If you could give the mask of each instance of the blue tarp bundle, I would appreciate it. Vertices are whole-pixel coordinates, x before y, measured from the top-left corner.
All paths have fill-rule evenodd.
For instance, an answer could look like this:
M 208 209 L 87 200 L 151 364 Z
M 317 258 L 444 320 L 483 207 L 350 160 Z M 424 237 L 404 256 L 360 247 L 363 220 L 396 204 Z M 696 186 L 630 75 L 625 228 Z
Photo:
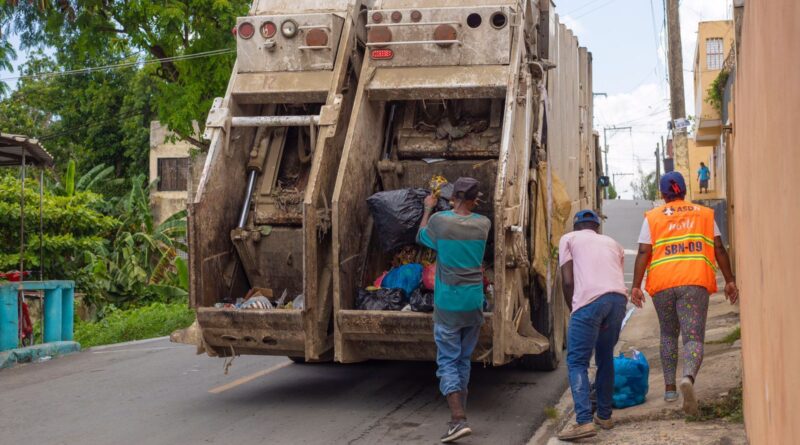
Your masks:
M 614 358 L 614 390 L 612 406 L 617 409 L 626 408 L 644 403 L 649 389 L 649 364 L 644 354 L 637 350 L 634 350 L 630 358 L 621 353 L 620 355 Z

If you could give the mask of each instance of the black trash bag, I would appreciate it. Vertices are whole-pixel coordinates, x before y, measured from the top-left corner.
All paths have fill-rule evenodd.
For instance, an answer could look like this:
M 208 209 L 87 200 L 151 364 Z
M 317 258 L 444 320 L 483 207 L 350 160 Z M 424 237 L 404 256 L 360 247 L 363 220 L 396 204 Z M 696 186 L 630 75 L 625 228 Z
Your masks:
M 379 237 L 381 248 L 386 252 L 391 253 L 404 246 L 416 243 L 416 236 L 424 211 L 424 198 L 431 193 L 424 189 L 414 189 L 410 188 L 379 192 L 366 199 Z M 440 198 L 436 208 L 438 211 L 451 209 L 446 199 Z
M 369 291 L 365 289 L 359 289 L 356 301 L 356 309 L 363 310 L 384 310 L 399 311 L 406 305 L 403 289 L 386 289 L 382 288 L 373 291 Z
M 412 292 L 410 298 L 410 302 L 411 310 L 415 312 L 433 312 L 434 308 L 433 309 L 434 296 L 433 292 L 425 290 L 419 288 Z

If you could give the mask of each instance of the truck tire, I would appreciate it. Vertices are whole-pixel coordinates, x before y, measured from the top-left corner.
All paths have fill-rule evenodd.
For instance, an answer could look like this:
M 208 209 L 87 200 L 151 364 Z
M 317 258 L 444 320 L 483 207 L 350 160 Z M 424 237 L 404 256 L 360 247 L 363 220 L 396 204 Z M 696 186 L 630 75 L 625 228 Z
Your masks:
M 557 279 L 551 302 L 548 303 L 544 290 L 537 284 L 532 284 L 532 298 L 539 298 L 538 304 L 531 306 L 538 308 L 531 313 L 533 327 L 541 334 L 547 336 L 550 342 L 550 348 L 542 354 L 525 355 L 519 359 L 519 364 L 523 369 L 531 371 L 552 371 L 556 369 L 562 359 L 566 343 L 566 306 L 560 284 L 560 280 Z

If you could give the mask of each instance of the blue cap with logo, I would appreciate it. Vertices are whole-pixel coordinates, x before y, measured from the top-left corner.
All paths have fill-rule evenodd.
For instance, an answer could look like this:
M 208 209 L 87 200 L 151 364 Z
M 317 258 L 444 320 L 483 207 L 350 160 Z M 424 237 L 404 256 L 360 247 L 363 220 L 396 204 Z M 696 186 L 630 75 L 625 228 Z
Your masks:
M 593 222 L 599 225 L 600 223 L 600 219 L 598 215 L 592 210 L 587 209 L 585 210 L 578 211 L 574 217 L 573 221 L 573 225 L 586 222 Z
M 663 194 L 669 197 L 675 197 L 686 193 L 686 184 L 682 175 L 676 171 L 665 173 L 661 178 L 659 188 Z

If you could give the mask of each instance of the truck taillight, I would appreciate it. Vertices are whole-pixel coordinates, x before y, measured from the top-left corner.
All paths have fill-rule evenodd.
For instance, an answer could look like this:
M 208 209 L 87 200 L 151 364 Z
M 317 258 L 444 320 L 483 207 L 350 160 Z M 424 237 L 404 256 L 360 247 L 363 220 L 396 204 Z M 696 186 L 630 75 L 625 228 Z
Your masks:
M 383 20 L 383 15 L 379 12 L 374 12 L 372 15 L 372 21 L 375 23 L 381 23 Z
M 392 49 L 373 49 L 371 52 L 371 58 L 374 60 L 385 60 L 392 59 L 394 54 Z
M 261 33 L 264 38 L 267 39 L 273 38 L 277 31 L 276 25 L 270 21 L 266 21 L 261 26 Z
M 251 22 L 243 22 L 239 25 L 237 34 L 240 38 L 245 39 L 249 39 L 255 34 L 255 29 Z

